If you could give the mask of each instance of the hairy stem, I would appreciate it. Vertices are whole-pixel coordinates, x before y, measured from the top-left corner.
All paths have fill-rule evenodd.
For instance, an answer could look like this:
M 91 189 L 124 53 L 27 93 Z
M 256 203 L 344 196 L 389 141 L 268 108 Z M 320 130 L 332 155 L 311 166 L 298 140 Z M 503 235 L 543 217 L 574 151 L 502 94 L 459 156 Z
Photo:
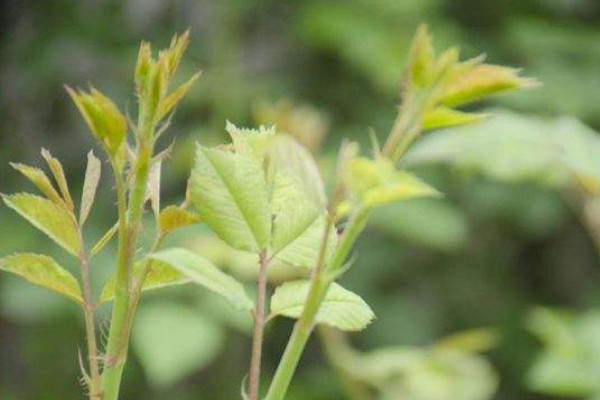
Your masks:
M 141 220 L 151 159 L 152 149 L 147 140 L 142 139 L 139 146 L 136 162 L 134 166 L 134 179 L 129 198 L 128 209 L 125 209 L 125 189 L 120 172 L 116 171 L 119 209 L 119 229 L 118 264 L 115 293 L 110 329 L 106 353 L 106 362 L 102 377 L 102 383 L 104 395 L 103 400 L 117 400 L 118 396 L 123 369 L 127 356 L 129 338 L 130 298 L 131 268 L 141 226 Z
M 328 265 L 325 265 L 325 256 L 329 233 L 334 219 L 330 217 L 321 243 L 319 260 L 314 270 L 308 295 L 302 314 L 295 324 L 293 331 L 270 386 L 265 400 L 283 400 L 286 394 L 299 361 L 310 336 L 315 323 L 315 318 L 336 273 L 340 271 L 357 238 L 364 228 L 369 215 L 368 210 L 360 209 L 353 214 L 337 248 L 334 253 Z
M 259 395 L 260 377 L 262 353 L 262 349 L 265 321 L 265 302 L 267 287 L 267 272 L 268 260 L 266 252 L 262 251 L 259 256 L 259 266 L 258 289 L 254 313 L 254 327 L 252 345 L 251 360 L 249 378 L 249 400 L 259 400 Z
M 98 350 L 96 336 L 96 331 L 94 317 L 95 303 L 94 305 L 91 289 L 90 267 L 88 255 L 82 244 L 82 249 L 79 256 L 80 262 L 81 274 L 83 286 L 83 295 L 84 301 L 83 308 L 85 323 L 89 367 L 90 371 L 89 394 L 90 400 L 102 398 L 100 384 L 100 380 Z M 80 240 L 83 244 L 83 237 L 80 226 L 78 230 Z

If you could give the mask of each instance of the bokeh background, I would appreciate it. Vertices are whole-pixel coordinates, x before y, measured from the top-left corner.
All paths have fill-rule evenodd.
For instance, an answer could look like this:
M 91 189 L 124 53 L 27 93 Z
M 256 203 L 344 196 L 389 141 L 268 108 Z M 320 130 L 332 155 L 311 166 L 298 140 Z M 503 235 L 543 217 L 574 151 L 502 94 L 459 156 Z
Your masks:
M 140 39 L 152 40 L 156 49 L 167 45 L 172 34 L 191 28 L 192 40 L 181 76 L 202 68 L 204 75 L 179 108 L 162 146 L 176 138 L 174 155 L 162 170 L 163 205 L 182 199 L 196 140 L 208 145 L 224 141 L 226 118 L 241 126 L 276 122 L 312 149 L 327 172 L 343 136 L 367 145 L 370 127 L 384 138 L 395 116 L 400 76 L 412 34 L 420 22 L 428 22 L 438 48 L 459 44 L 466 58 L 485 52 L 490 62 L 521 67 L 525 75 L 536 77 L 544 84 L 535 90 L 503 96 L 475 107 L 493 109 L 498 116 L 478 126 L 425 137 L 408 159 L 411 168 L 447 195 L 441 199 L 409 202 L 381 210 L 358 245 L 355 265 L 343 279 L 344 285 L 363 296 L 379 316 L 369 329 L 348 338 L 355 351 L 396 354 L 409 349 L 427 352 L 436 341 L 448 335 L 483 327 L 496 330 L 496 344 L 473 352 L 476 370 L 434 362 L 410 371 L 411 381 L 400 371 L 398 391 L 385 394 L 385 399 L 441 400 L 600 398 L 600 315 L 600 288 L 594 201 L 580 191 L 554 150 L 562 145 L 575 149 L 576 161 L 600 162 L 600 147 L 595 129 L 600 129 L 600 3 L 596 0 L 425 0 L 183 1 L 140 0 L 56 1 L 0 1 L 0 190 L 4 193 L 32 189 L 8 164 L 10 160 L 42 166 L 39 149 L 45 147 L 63 162 L 76 199 L 80 194 L 87 151 L 95 145 L 62 86 L 96 86 L 124 109 L 136 113 L 132 73 Z M 123 399 L 238 399 L 249 356 L 249 322 L 209 295 L 187 286 L 150 295 L 143 300 L 124 380 Z M 0 275 L 0 400 L 58 400 L 82 398 L 77 353 L 84 345 L 83 321 L 75 305 L 5 274 Z M 349 398 L 318 341 L 311 341 L 288 399 L 308 400 Z M 3 205 L 0 209 L 0 255 L 29 250 L 59 256 L 52 243 Z M 105 176 L 87 230 L 91 243 L 116 221 L 111 178 Z M 225 268 L 249 275 L 201 229 L 184 231 L 177 239 L 215 258 Z M 267 332 L 265 374 L 272 373 L 291 328 L 291 321 L 278 321 Z M 113 269 L 114 246 L 103 252 L 93 265 L 96 294 Z M 110 307 L 103 306 L 100 323 L 105 331 Z

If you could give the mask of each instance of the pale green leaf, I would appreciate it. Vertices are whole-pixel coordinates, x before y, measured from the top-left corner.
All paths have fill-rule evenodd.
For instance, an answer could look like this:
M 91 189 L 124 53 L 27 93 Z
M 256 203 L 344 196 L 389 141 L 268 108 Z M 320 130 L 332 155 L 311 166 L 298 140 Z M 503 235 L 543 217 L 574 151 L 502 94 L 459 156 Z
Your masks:
M 456 110 L 447 107 L 439 106 L 425 112 L 422 123 L 422 130 L 428 130 L 446 128 L 454 126 L 463 125 L 478 122 L 486 118 L 487 114 L 469 113 Z
M 19 253 L 0 259 L 0 269 L 17 275 L 35 284 L 46 288 L 62 295 L 80 304 L 83 303 L 80 286 L 77 280 L 67 271 L 57 264 L 55 260 L 50 257 L 43 255 L 28 253 Z
M 388 381 L 382 386 L 382 400 L 394 400 L 398 399 L 417 400 L 491 400 L 495 394 L 498 380 L 495 372 L 487 361 L 482 357 L 468 353 L 452 350 L 436 350 L 428 352 L 423 350 L 421 357 L 415 358 L 410 362 L 401 361 L 400 368 L 397 372 L 396 378 Z
M 311 268 L 315 266 L 323 237 L 325 235 L 326 217 L 322 214 L 303 230 L 290 242 L 276 254 L 276 258 L 294 266 L 306 268 Z M 329 232 L 329 236 L 327 244 L 326 257 L 326 261 L 337 244 L 337 231 L 332 227 Z
M 315 161 L 309 151 L 292 138 L 283 134 L 277 134 L 269 144 L 269 154 L 271 162 L 275 165 L 277 170 L 293 179 L 310 202 L 319 209 L 324 210 L 327 204 L 324 184 Z
M 173 248 L 148 255 L 149 259 L 158 261 L 164 263 L 178 271 L 193 282 L 198 284 L 224 297 L 237 308 L 251 310 L 253 307 L 253 302 L 246 293 L 242 284 L 216 267 L 208 260 L 188 250 L 180 248 Z
M 486 97 L 499 93 L 517 89 L 530 87 L 538 84 L 534 79 L 519 77 L 519 70 L 502 66 L 485 64 L 476 64 L 454 77 L 444 88 L 442 93 L 437 100 L 447 106 L 453 107 L 465 104 Z
M 437 191 L 417 178 L 413 175 L 403 171 L 398 171 L 390 160 L 383 158 L 372 160 L 362 157 L 358 157 L 350 160 L 347 168 L 345 180 L 353 200 L 365 207 L 369 208 L 412 198 L 432 196 L 438 195 Z
M 22 164 L 16 163 L 10 163 L 11 166 L 29 179 L 46 197 L 52 201 L 57 204 L 64 204 L 64 200 L 62 198 L 55 189 L 51 182 L 44 172 L 37 168 Z
M 198 80 L 202 73 L 201 72 L 197 72 L 185 83 L 180 86 L 171 93 L 164 99 L 160 102 L 158 119 L 161 119 L 174 109 L 177 104 L 182 100 L 189 91 L 195 82 Z
M 345 289 L 336 283 L 332 283 L 318 312 L 316 318 L 316 322 L 326 324 L 345 331 L 358 331 L 363 329 L 376 317 L 371 309 L 361 297 Z M 310 281 L 300 280 L 299 281 L 287 282 L 277 288 L 271 299 L 271 314 L 293 318 L 299 318 L 303 310 L 308 294 L 310 285 Z
M 258 252 L 267 248 L 270 237 L 271 223 L 271 218 L 267 186 L 265 176 L 260 161 L 251 155 L 238 154 L 218 149 L 209 149 L 198 146 L 195 166 L 192 172 L 191 181 L 191 197 L 194 205 L 203 221 L 222 239 L 231 246 L 238 249 Z
M 149 380 L 154 386 L 165 388 L 176 383 L 180 380 L 208 365 L 220 352 L 223 344 L 224 334 L 218 325 L 204 317 L 202 313 L 195 309 L 176 304 L 161 304 L 154 304 L 142 305 L 136 316 L 135 327 L 132 336 L 132 346 Z
M 2 195 L 5 204 L 16 211 L 33 225 L 47 235 L 58 244 L 73 255 L 78 256 L 81 249 L 81 242 L 78 234 L 76 222 L 73 216 L 64 206 L 55 204 L 51 201 L 41 197 L 25 193 L 19 193 L 11 195 Z
M 169 206 L 160 211 L 158 222 L 160 235 L 165 235 L 176 229 L 198 223 L 201 221 L 200 217 L 196 214 L 176 206 Z
M 141 287 L 141 292 L 158 289 L 165 287 L 189 283 L 190 279 L 177 270 L 162 262 L 154 260 L 148 261 L 142 260 L 135 263 L 132 271 L 132 275 L 135 281 L 141 279 L 144 274 L 144 281 Z M 115 295 L 116 281 L 116 276 L 113 275 L 105 284 L 101 292 L 100 302 L 105 302 L 112 301 Z
M 101 174 L 101 161 L 90 151 L 87 156 L 87 163 L 80 207 L 79 222 L 80 226 L 84 224 L 88 216 L 94 201 L 95 196 Z
M 70 194 L 65 174 L 62 165 L 58 159 L 54 158 L 48 150 L 42 148 L 41 153 L 42 157 L 45 159 L 57 183 L 65 203 L 70 210 L 74 210 L 74 204 Z

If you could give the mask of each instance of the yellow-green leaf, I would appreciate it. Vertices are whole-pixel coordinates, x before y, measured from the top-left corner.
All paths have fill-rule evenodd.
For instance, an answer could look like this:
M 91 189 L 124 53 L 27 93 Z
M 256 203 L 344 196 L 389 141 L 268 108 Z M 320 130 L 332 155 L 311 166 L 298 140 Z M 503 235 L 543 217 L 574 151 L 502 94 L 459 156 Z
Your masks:
M 5 204 L 16 211 L 33 225 L 47 235 L 58 244 L 73 255 L 78 257 L 81 247 L 81 242 L 78 234 L 76 222 L 74 217 L 65 207 L 56 204 L 42 197 L 24 193 L 9 195 L 2 195 Z
M 231 246 L 238 249 L 256 252 L 266 249 L 270 240 L 271 219 L 268 190 L 264 172 L 261 164 L 258 159 L 249 155 L 235 153 L 219 149 L 210 149 L 199 146 L 197 150 L 195 167 L 192 172 L 190 184 L 192 201 L 202 220 L 222 239 Z
M 42 148 L 41 153 L 42 157 L 45 159 L 57 183 L 65 203 L 71 211 L 74 209 L 74 204 L 70 194 L 65 174 L 62 165 L 58 159 L 54 158 L 48 150 Z
M 176 229 L 198 223 L 202 220 L 197 214 L 190 212 L 177 206 L 168 206 L 160 212 L 158 223 L 159 227 L 159 231 L 161 235 L 165 235 Z
M 30 253 L 19 253 L 0 259 L 0 269 L 17 275 L 32 283 L 46 288 L 62 295 L 80 304 L 84 303 L 83 302 L 81 291 L 78 281 L 67 271 L 60 266 L 55 260 L 48 256 Z
M 358 331 L 364 329 L 375 317 L 374 313 L 362 298 L 337 284 L 332 283 L 321 305 L 316 317 L 316 322 L 326 324 L 345 331 Z M 287 282 L 277 288 L 271 299 L 271 313 L 297 319 L 302 314 L 310 288 L 310 281 L 300 280 L 299 281 Z
M 94 201 L 95 196 L 101 174 L 101 161 L 90 151 L 87 156 L 87 164 L 80 207 L 79 220 L 80 225 L 84 224 L 88 216 Z
M 461 105 L 502 92 L 520 88 L 531 87 L 537 83 L 534 79 L 519 77 L 519 70 L 502 66 L 486 64 L 479 64 L 467 69 L 462 73 L 452 79 L 444 88 L 438 100 L 443 104 L 447 106 L 453 107 Z
M 66 89 L 79 110 L 92 133 L 104 146 L 106 150 L 111 156 L 116 156 L 124 143 L 127 129 L 127 122 L 125 117 L 111 100 L 96 89 L 92 88 L 89 93 L 79 90 L 76 91 L 66 86 Z
M 95 256 L 113 237 L 118 231 L 119 227 L 119 222 L 116 222 L 95 244 L 92 248 L 90 252 L 91 257 Z
M 434 72 L 435 64 L 435 55 L 431 36 L 429 33 L 426 25 L 421 25 L 418 29 L 412 44 L 410 52 L 410 75 L 411 83 L 418 87 L 425 87 L 431 84 L 432 76 Z
M 242 284 L 216 267 L 208 260 L 188 250 L 181 248 L 172 248 L 149 255 L 149 259 L 161 262 L 175 269 L 191 281 L 210 290 L 222 296 L 237 308 L 248 310 L 252 310 L 254 303 L 247 295 Z
M 154 260 L 143 260 L 134 264 L 132 275 L 135 280 L 141 279 L 143 274 L 145 274 L 144 282 L 141 287 L 141 291 L 147 291 L 175 285 L 184 284 L 190 282 L 190 279 L 177 270 L 162 262 Z M 115 295 L 116 277 L 112 276 L 105 284 L 101 292 L 100 302 L 105 302 L 112 301 Z
M 427 196 L 434 196 L 438 194 L 436 190 L 423 182 L 413 175 L 403 171 L 396 170 L 394 165 L 390 160 L 383 158 L 372 160 L 358 156 L 350 161 L 346 173 L 346 184 L 354 201 L 368 208 L 411 198 Z
M 471 113 L 463 112 L 442 106 L 440 106 L 426 111 L 423 118 L 422 125 L 422 130 L 428 130 L 452 127 L 453 126 L 463 125 L 477 122 L 486 118 L 488 114 Z
M 46 197 L 52 201 L 57 204 L 65 204 L 63 199 L 58 193 L 45 173 L 41 170 L 37 168 L 22 164 L 16 163 L 9 163 L 13 168 L 21 173 L 29 179 Z
M 201 70 L 195 74 L 185 83 L 180 86 L 168 95 L 161 102 L 159 109 L 159 119 L 161 119 L 174 109 L 177 104 L 182 100 L 189 91 L 193 85 L 200 77 L 202 73 Z

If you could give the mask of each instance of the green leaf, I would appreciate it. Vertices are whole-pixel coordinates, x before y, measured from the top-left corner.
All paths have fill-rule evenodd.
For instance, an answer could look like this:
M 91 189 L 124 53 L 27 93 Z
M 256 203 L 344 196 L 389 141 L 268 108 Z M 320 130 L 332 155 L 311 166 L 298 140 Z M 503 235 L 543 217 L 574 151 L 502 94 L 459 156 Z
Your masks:
M 558 311 L 545 308 L 537 308 L 531 315 L 528 322 L 529 328 L 545 345 L 544 351 L 537 357 L 527 376 L 527 383 L 530 389 L 538 392 L 556 396 L 583 397 L 590 397 L 600 392 L 600 383 L 597 378 L 600 373 L 600 342 L 598 338 L 600 334 L 600 312 L 589 312 L 580 314 L 564 311 Z
M 19 253 L 0 259 L 0 269 L 17 275 L 35 284 L 46 288 L 62 295 L 80 304 L 83 303 L 80 286 L 77 280 L 67 271 L 57 264 L 55 260 L 50 257 L 43 255 L 28 253 Z
M 396 379 L 389 380 L 382 388 L 382 400 L 408 399 L 413 400 L 490 400 L 495 394 L 498 380 L 494 371 L 488 362 L 482 357 L 463 352 L 450 350 L 436 350 L 431 352 L 423 351 L 421 357 L 414 358 L 408 363 L 402 362 L 401 368 Z
M 188 250 L 180 248 L 173 248 L 148 255 L 149 259 L 158 261 L 164 263 L 178 271 L 193 282 L 198 284 L 224 297 L 237 308 L 249 310 L 253 308 L 254 303 L 247 295 L 242 284 L 230 276 L 224 273 L 216 267 L 208 260 Z
M 439 195 L 436 190 L 421 181 L 413 175 L 403 171 L 397 171 L 392 161 L 384 158 L 380 158 L 373 160 L 361 157 L 350 160 L 347 168 L 345 180 L 350 193 L 354 200 L 363 206 L 369 208 L 412 198 Z
M 487 114 L 470 113 L 458 111 L 447 107 L 439 106 L 425 112 L 422 123 L 423 130 L 428 130 L 444 128 L 478 122 L 486 118 Z
M 249 155 L 234 153 L 218 149 L 209 149 L 199 146 L 197 150 L 196 161 L 191 178 L 191 199 L 201 218 L 220 238 L 234 248 L 255 252 L 259 252 L 267 248 L 270 239 L 271 219 L 268 193 L 265 175 L 258 159 Z
M 270 141 L 268 150 L 271 162 L 276 166 L 277 171 L 287 176 L 295 182 L 299 189 L 310 202 L 314 206 L 320 210 L 324 210 L 327 204 L 324 184 L 315 161 L 309 151 L 292 138 L 284 134 L 278 134 Z
M 160 212 L 158 221 L 159 231 L 161 235 L 165 235 L 174 230 L 187 226 L 201 222 L 200 217 L 196 214 L 188 211 L 177 206 L 168 206 Z
M 420 25 L 411 45 L 409 66 L 411 83 L 418 87 L 426 87 L 431 85 L 435 66 L 435 54 L 431 36 L 429 33 L 426 25 Z
M 312 268 L 315 266 L 323 237 L 325 233 L 326 221 L 326 217 L 322 215 L 315 219 L 312 223 L 298 233 L 299 234 L 276 254 L 276 258 L 285 262 L 291 265 L 306 268 Z M 337 245 L 337 231 L 332 227 L 329 232 L 329 236 L 326 253 L 327 260 Z
M 78 234 L 76 222 L 73 215 L 63 206 L 58 205 L 47 199 L 37 196 L 25 193 L 19 193 L 11 195 L 2 195 L 2 198 L 7 206 L 13 209 L 66 250 L 77 257 L 81 249 L 81 242 Z
M 191 281 L 179 271 L 173 268 L 167 264 L 156 260 L 148 261 L 142 260 L 135 263 L 133 268 L 132 275 L 136 281 L 142 278 L 142 274 L 146 273 L 141 289 L 142 292 L 175 285 L 185 284 Z M 114 274 L 105 284 L 101 293 L 100 302 L 105 302 L 112 301 L 115 295 L 116 281 L 116 277 Z
M 283 173 L 276 173 L 274 181 L 272 204 L 272 211 L 273 215 L 271 248 L 275 254 L 289 245 L 306 232 L 320 215 L 321 211 L 311 202 L 294 179 Z M 310 250 L 318 251 L 318 248 Z M 312 258 L 314 263 L 314 257 L 308 257 Z
M 455 349 L 463 351 L 476 353 L 488 351 L 494 348 L 498 344 L 499 336 L 496 330 L 492 328 L 481 328 L 477 329 L 472 329 L 450 335 L 438 341 L 435 346 Z
M 466 68 L 449 82 L 437 100 L 446 106 L 453 107 L 472 102 L 501 92 L 534 86 L 538 83 L 534 79 L 520 77 L 518 69 L 510 68 L 496 65 L 482 64 L 475 64 L 470 68 Z
M 374 313 L 361 297 L 345 289 L 336 283 L 332 283 L 318 312 L 316 318 L 316 323 L 323 323 L 345 331 L 358 331 L 364 329 L 375 317 Z M 287 282 L 277 288 L 271 299 L 271 313 L 274 315 L 280 315 L 292 318 L 299 318 L 303 310 L 309 290 L 310 281 L 300 280 L 299 281 Z
M 224 343 L 224 334 L 219 326 L 207 319 L 198 310 L 175 304 L 162 304 L 154 304 L 142 305 L 136 316 L 136 323 L 132 336 L 132 346 L 150 382 L 155 386 L 165 388 L 172 385 L 198 370 L 208 365 L 219 354 Z
M 74 210 L 74 204 L 70 194 L 65 174 L 62 165 L 58 159 L 54 158 L 48 150 L 42 148 L 41 153 L 42 157 L 45 159 L 57 183 L 65 203 L 70 210 Z
M 82 227 L 88 216 L 94 201 L 96 192 L 101 174 L 101 164 L 99 159 L 93 155 L 93 151 L 90 151 L 87 156 L 87 165 L 85 175 L 80 208 L 79 223 Z
M 37 168 L 22 164 L 16 163 L 10 163 L 11 167 L 18 171 L 28 178 L 46 197 L 52 201 L 57 204 L 65 204 L 62 198 L 55 189 L 51 182 L 44 172 Z
M 159 114 L 158 118 L 161 119 L 174 109 L 177 104 L 182 100 L 189 91 L 195 82 L 200 78 L 201 72 L 197 72 L 185 83 L 180 86 L 167 96 L 161 103 L 159 107 Z

